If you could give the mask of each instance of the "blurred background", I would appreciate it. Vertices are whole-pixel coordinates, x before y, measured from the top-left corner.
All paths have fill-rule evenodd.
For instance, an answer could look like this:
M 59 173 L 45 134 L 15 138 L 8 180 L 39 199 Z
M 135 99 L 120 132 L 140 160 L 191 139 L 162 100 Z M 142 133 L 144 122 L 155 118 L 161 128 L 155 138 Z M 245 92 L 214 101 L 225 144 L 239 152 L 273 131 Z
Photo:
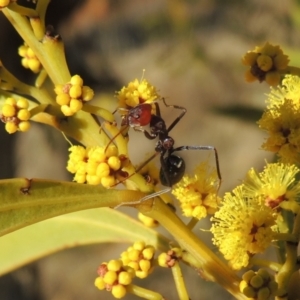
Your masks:
M 65 44 L 67 60 L 72 74 L 80 74 L 86 84 L 95 90 L 98 103 L 113 111 L 116 107 L 115 92 L 132 80 L 144 76 L 170 104 L 176 104 L 187 108 L 187 114 L 171 132 L 177 146 L 186 145 L 213 145 L 218 149 L 222 176 L 221 194 L 238 185 L 250 167 L 261 169 L 266 159 L 271 161 L 273 156 L 260 149 L 264 136 L 255 123 L 260 117 L 269 88 L 266 84 L 246 84 L 244 77 L 245 68 L 241 63 L 241 58 L 245 52 L 268 41 L 274 44 L 280 44 L 285 52 L 291 56 L 292 65 L 299 65 L 296 51 L 299 46 L 300 6 L 297 0 L 276 1 L 268 0 L 263 1 L 181 0 L 52 0 L 47 14 L 47 24 L 51 24 L 62 37 Z M 111 299 L 109 293 L 98 291 L 93 285 L 98 265 L 103 261 L 117 257 L 128 245 L 93 245 L 69 250 L 53 255 L 0 278 L 0 299 L 40 300 L 87 299 Z M 68 145 L 59 132 L 35 123 L 33 129 L 24 134 L 7 135 L 4 131 L 4 126 L 0 126 L 0 178 L 20 177 L 71 180 L 65 169 Z M 21 68 L 17 48 L 23 43 L 4 16 L 0 13 L 0 57 L 4 65 L 21 80 L 33 84 L 35 78 L 30 72 Z M 191 299 L 233 298 L 217 286 L 203 281 L 192 270 L 186 269 L 186 277 Z M 155 272 L 143 286 L 161 293 L 169 300 L 177 298 L 170 271 L 163 270 L 159 273 Z M 138 133 L 130 132 L 131 153 L 137 164 L 154 151 L 155 142 L 144 139 L 138 153 L 134 152 L 135 144 L 143 137 Z M 186 160 L 188 171 L 192 171 L 196 164 L 208 157 L 206 151 L 186 151 L 181 154 Z M 168 125 L 178 114 L 177 110 L 162 108 L 162 114 Z M 210 235 L 196 230 L 203 238 L 209 240 Z M 33 5 L 26 0 L 17 2 L 26 5 Z M 213 155 L 210 155 L 211 165 L 215 165 Z M 124 299 L 137 299 L 131 295 Z

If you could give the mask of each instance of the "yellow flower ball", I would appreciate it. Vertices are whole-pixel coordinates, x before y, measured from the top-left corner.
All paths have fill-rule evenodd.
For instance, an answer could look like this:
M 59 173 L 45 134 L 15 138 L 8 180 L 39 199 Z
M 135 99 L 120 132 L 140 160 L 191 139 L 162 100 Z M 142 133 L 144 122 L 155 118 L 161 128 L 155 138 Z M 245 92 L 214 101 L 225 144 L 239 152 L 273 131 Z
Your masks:
M 17 118 L 22 121 L 26 121 L 30 119 L 30 112 L 26 109 L 20 109 L 17 115 Z
M 118 299 L 119 299 L 123 298 L 126 294 L 126 292 L 127 292 L 125 287 L 124 286 L 119 284 L 120 285 L 115 285 L 112 287 L 112 291 L 111 291 L 113 296 Z
M 23 121 L 19 123 L 18 127 L 21 132 L 25 132 L 29 130 L 31 125 L 30 126 L 30 122 L 27 121 Z
M 107 264 L 107 269 L 111 271 L 117 271 L 115 272 L 119 271 L 122 267 L 122 261 L 120 260 L 110 260 Z
M 103 279 L 104 278 L 98 277 L 97 277 L 94 283 L 95 286 L 100 290 L 104 290 L 106 285 Z
M 11 1 L 9 0 L 0 0 L 0 8 L 6 7 L 6 6 L 10 4 Z
M 62 105 L 60 106 L 67 105 L 68 105 L 71 99 L 69 95 L 64 93 L 60 94 L 59 93 L 56 97 L 56 100 L 57 104 Z
M 73 98 L 71 99 L 69 104 L 70 108 L 74 113 L 79 111 L 79 109 L 80 111 L 83 105 L 81 101 L 77 99 L 73 99 Z
M 62 113 L 66 116 L 71 116 L 75 113 L 70 109 L 70 107 L 66 105 L 62 105 L 61 108 Z
M 17 102 L 16 101 L 14 98 L 10 97 L 6 99 L 5 104 L 9 104 L 13 106 L 15 106 Z
M 96 175 L 100 177 L 100 178 L 109 176 L 110 172 L 110 169 L 108 164 L 104 162 L 101 162 L 97 167 L 96 171 Z
M 29 107 L 29 103 L 27 99 L 23 98 L 20 98 L 17 102 L 16 104 L 18 108 L 28 109 L 27 108 Z
M 75 75 L 73 76 L 72 76 L 70 81 L 71 85 L 77 85 L 82 86 L 83 84 L 83 80 L 79 75 Z
M 21 63 L 24 68 L 29 68 L 28 64 L 29 60 L 26 58 L 22 58 L 24 59 L 21 59 Z
M 110 270 L 106 272 L 103 278 L 104 282 L 107 284 L 112 284 L 110 285 L 114 284 L 118 277 L 117 273 L 114 271 L 110 271 Z
M 76 84 L 72 86 L 69 91 L 69 94 L 71 98 L 79 98 L 82 94 L 82 89 L 80 85 Z
M 25 57 L 27 53 L 27 48 L 29 48 L 25 45 L 21 45 L 18 49 L 18 53 L 21 57 Z
M 31 59 L 29 60 L 28 61 L 28 66 L 32 72 L 33 71 L 35 73 L 39 72 L 41 68 L 41 64 L 39 60 L 35 59 Z
M 18 130 L 18 126 L 15 124 L 11 122 L 7 122 L 5 125 L 5 130 L 10 134 L 14 133 Z
M 116 156 L 113 156 L 109 157 L 109 158 L 107 162 L 110 168 L 116 171 L 117 170 L 119 170 L 121 166 L 121 162 L 119 158 Z
M 2 113 L 4 117 L 11 117 L 15 116 L 16 112 L 16 108 L 13 106 L 9 104 L 5 104 L 2 109 Z
M 118 278 L 118 282 L 122 285 L 128 285 L 132 282 L 132 278 L 130 274 L 128 272 L 124 271 L 123 271 L 119 273 Z
M 90 101 L 94 96 L 94 92 L 91 88 L 87 86 L 83 86 L 82 91 L 82 97 L 83 101 Z
M 115 186 L 116 180 L 113 176 L 109 176 L 101 178 L 101 183 L 103 187 L 108 188 L 112 187 L 114 184 Z

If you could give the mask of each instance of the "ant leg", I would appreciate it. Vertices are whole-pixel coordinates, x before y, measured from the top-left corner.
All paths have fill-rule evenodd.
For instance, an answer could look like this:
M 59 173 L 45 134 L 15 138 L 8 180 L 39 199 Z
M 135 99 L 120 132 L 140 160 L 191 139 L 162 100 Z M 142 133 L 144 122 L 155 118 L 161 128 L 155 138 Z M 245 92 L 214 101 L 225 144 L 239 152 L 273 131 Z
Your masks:
M 166 188 L 166 189 L 150 194 L 136 201 L 126 202 L 121 203 L 114 207 L 114 209 L 116 209 L 122 206 L 127 205 L 132 205 L 141 204 L 141 203 L 146 201 L 150 199 L 161 195 L 170 191 L 172 189 L 170 188 Z
M 172 150 L 172 153 L 177 151 L 190 150 L 207 150 L 214 151 L 215 157 L 216 166 L 218 178 L 221 183 L 221 181 L 222 179 L 220 170 L 218 154 L 217 149 L 213 146 L 180 146 L 182 147 L 178 147 Z
M 157 135 L 149 133 L 148 131 L 141 127 L 133 127 L 134 130 L 139 132 L 143 132 L 146 138 L 151 140 L 156 138 L 157 136 Z
M 182 118 L 185 114 L 187 112 L 186 108 L 176 105 L 171 105 L 167 104 L 164 98 L 162 98 L 163 101 L 166 107 L 172 107 L 170 108 L 180 109 L 182 111 L 180 115 L 174 120 L 168 128 L 167 130 L 168 134 L 177 124 Z

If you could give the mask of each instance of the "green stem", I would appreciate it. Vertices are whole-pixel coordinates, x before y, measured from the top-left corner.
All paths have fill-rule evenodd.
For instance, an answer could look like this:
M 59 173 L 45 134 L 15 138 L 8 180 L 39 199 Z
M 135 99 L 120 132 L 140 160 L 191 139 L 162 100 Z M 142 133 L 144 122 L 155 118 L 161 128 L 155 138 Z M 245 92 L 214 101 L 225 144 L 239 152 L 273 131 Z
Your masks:
M 254 265 L 262 267 L 267 267 L 276 272 L 278 272 L 282 266 L 281 264 L 275 262 L 262 259 L 258 259 L 254 257 L 250 259 L 249 263 L 250 265 Z
M 286 242 L 286 258 L 285 262 L 280 270 L 277 275 L 278 288 L 283 291 L 287 289 L 290 279 L 293 273 L 298 269 L 297 264 L 297 254 L 298 242 Z M 297 241 L 299 241 L 300 231 L 300 214 L 298 213 L 295 218 L 293 230 L 292 234 L 296 237 Z
M 287 69 L 284 70 L 284 74 L 290 74 L 300 76 L 300 68 L 292 66 L 288 66 Z
M 11 2 L 7 8 L 12 11 L 24 16 L 31 17 L 38 17 L 36 10 L 28 8 L 21 6 L 14 2 Z
M 33 31 L 30 23 L 27 18 L 23 16 L 16 12 L 12 11 L 7 8 L 2 9 L 2 11 L 7 18 L 15 28 L 20 35 L 26 43 L 33 51 L 47 72 L 54 84 L 60 84 L 65 83 L 69 81 L 71 76 L 65 59 L 64 51 L 64 47 L 62 42 L 59 38 L 46 35 L 44 36 L 42 41 L 39 41 L 36 37 Z
M 179 264 L 177 260 L 174 265 L 171 269 L 172 271 L 173 276 L 177 291 L 180 300 L 189 300 L 189 297 L 187 292 L 186 287 L 181 270 L 181 269 Z
M 222 286 L 238 299 L 248 299 L 239 290 L 238 285 L 239 287 L 240 278 L 219 258 L 192 232 L 186 226 L 178 217 L 163 201 L 155 197 L 152 207 L 141 204 L 136 206 L 140 211 L 140 212 L 155 219 L 171 233 L 181 246 L 182 246 L 201 264 L 203 271 L 203 276 L 208 280 L 219 283 Z
M 164 298 L 159 294 L 150 290 L 140 287 L 136 285 L 131 284 L 126 287 L 127 292 L 129 292 L 141 298 L 151 300 L 163 300 Z

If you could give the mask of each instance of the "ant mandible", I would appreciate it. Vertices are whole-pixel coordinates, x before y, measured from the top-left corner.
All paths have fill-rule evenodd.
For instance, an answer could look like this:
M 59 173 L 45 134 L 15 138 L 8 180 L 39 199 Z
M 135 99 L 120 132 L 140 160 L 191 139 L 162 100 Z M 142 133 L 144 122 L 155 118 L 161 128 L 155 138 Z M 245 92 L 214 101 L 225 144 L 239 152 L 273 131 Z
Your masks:
M 136 128 L 137 131 L 141 131 L 149 139 L 154 139 L 158 136 L 158 141 L 155 147 L 156 153 L 144 162 L 139 168 L 140 169 L 146 165 L 151 160 L 157 155 L 160 154 L 160 161 L 161 165 L 160 174 L 160 180 L 163 185 L 170 187 L 172 186 L 181 180 L 185 171 L 185 163 L 183 158 L 173 153 L 185 150 L 210 150 L 214 151 L 218 178 L 221 182 L 221 174 L 219 164 L 218 154 L 216 148 L 212 146 L 182 146 L 174 148 L 175 141 L 168 133 L 173 129 L 186 113 L 186 109 L 183 107 L 175 105 L 168 105 L 163 97 L 164 106 L 181 110 L 181 114 L 173 121 L 169 127 L 167 127 L 165 122 L 160 113 L 159 105 L 155 103 L 157 114 L 151 116 L 150 123 L 150 132 L 141 127 Z M 147 113 L 151 113 L 151 111 Z M 146 114 L 146 112 L 142 113 Z

